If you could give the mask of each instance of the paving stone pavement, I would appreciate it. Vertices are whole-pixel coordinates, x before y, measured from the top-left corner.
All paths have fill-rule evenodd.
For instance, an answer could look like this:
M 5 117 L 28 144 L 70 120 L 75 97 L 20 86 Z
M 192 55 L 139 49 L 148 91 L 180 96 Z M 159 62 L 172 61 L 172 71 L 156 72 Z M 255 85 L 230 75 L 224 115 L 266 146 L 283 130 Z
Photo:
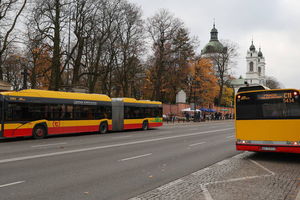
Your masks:
M 246 152 L 217 163 L 211 166 L 169 183 L 153 190 L 140 195 L 129 200 L 165 200 L 163 199 L 172 200 L 244 200 L 300 200 L 300 155 L 294 154 L 258 153 Z

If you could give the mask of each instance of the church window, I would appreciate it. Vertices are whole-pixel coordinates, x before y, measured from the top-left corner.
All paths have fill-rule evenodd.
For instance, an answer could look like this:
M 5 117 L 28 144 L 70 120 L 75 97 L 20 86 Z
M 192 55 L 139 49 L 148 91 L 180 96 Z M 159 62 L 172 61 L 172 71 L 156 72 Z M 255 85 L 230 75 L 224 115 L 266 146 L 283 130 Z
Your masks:
M 252 54 L 251 52 L 251 56 L 252 58 Z
M 261 67 L 258 67 L 258 71 L 260 77 L 261 74 Z
M 250 62 L 250 72 L 254 71 L 253 70 L 253 62 Z

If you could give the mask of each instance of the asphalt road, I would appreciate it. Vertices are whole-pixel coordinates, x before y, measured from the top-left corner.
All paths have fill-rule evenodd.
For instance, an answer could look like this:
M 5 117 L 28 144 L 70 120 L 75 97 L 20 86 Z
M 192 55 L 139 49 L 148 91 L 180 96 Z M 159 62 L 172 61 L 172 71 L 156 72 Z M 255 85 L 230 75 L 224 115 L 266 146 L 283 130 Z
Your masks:
M 19 139 L 0 141 L 0 200 L 34 200 L 39 199 L 50 200 L 105 199 L 127 199 L 148 191 L 206 167 L 237 154 L 234 144 L 234 129 L 232 121 L 218 121 L 220 122 L 203 123 L 188 125 L 170 125 L 146 131 L 135 131 L 110 133 L 105 135 L 87 134 L 52 137 L 43 140 Z

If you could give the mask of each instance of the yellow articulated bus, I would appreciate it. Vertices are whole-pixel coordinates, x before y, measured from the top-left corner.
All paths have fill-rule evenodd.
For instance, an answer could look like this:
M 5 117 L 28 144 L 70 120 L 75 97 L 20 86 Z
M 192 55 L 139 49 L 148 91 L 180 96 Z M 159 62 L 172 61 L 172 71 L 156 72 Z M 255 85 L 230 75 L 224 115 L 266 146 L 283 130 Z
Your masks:
M 300 122 L 300 101 L 299 90 L 293 89 L 276 89 L 272 90 L 261 90 L 245 92 L 241 92 L 236 95 L 236 103 L 235 114 L 236 118 L 235 122 L 236 130 L 236 149 L 243 151 L 283 152 L 300 153 L 300 135 L 298 130 Z
M 144 112 L 143 121 L 140 115 L 131 122 L 127 122 L 126 120 L 113 122 L 113 117 L 115 120 L 120 119 L 120 116 L 124 116 L 125 107 L 121 108 L 115 105 L 115 101 L 106 95 L 96 94 L 91 94 L 64 92 L 29 89 L 15 92 L 0 92 L 0 115 L 1 121 L 0 138 L 6 138 L 32 136 L 35 138 L 43 138 L 48 135 L 52 135 L 72 133 L 89 132 L 93 132 L 106 133 L 112 130 L 120 130 L 141 128 L 146 129 L 150 127 L 161 126 L 162 122 L 161 113 L 156 113 L 155 117 Z M 162 109 L 161 102 L 140 101 L 140 104 L 147 105 L 146 107 Z

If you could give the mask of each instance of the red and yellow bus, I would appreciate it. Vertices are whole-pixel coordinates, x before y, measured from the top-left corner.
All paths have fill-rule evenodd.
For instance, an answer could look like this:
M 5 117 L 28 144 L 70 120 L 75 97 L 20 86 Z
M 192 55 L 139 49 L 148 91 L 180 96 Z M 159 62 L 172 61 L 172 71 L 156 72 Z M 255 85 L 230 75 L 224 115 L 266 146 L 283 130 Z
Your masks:
M 293 89 L 275 89 L 273 90 L 261 90 L 237 93 L 235 101 L 236 101 L 235 115 L 236 117 L 235 123 L 236 129 L 236 149 L 243 151 L 283 152 L 300 153 L 300 135 L 298 130 L 300 122 L 300 99 L 299 90 Z
M 161 114 L 161 102 L 141 101 L 135 100 L 139 106 L 134 105 L 131 112 L 136 112 L 135 109 L 139 112 L 143 111 L 143 119 L 141 113 L 134 118 L 134 115 L 128 122 L 126 117 L 121 121 L 116 121 L 121 116 L 125 116 L 126 107 L 120 108 L 109 96 L 98 94 L 91 94 L 51 91 L 29 89 L 15 92 L 4 92 L 0 93 L 0 115 L 1 121 L 0 138 L 7 138 L 32 136 L 35 138 L 43 138 L 49 135 L 86 132 L 93 132 L 106 133 L 113 130 L 119 131 L 120 130 L 141 128 L 146 129 L 150 127 L 159 126 L 163 125 L 157 121 L 162 121 Z M 154 108 L 160 111 L 153 115 L 146 110 L 149 108 Z M 127 103 L 125 97 L 124 99 L 125 107 Z M 113 123 L 114 118 L 116 122 Z
M 145 130 L 149 128 L 157 127 L 162 126 L 162 103 L 157 101 L 139 100 L 132 98 L 112 98 L 112 111 L 113 127 L 113 131 L 127 130 L 132 129 L 141 129 Z

